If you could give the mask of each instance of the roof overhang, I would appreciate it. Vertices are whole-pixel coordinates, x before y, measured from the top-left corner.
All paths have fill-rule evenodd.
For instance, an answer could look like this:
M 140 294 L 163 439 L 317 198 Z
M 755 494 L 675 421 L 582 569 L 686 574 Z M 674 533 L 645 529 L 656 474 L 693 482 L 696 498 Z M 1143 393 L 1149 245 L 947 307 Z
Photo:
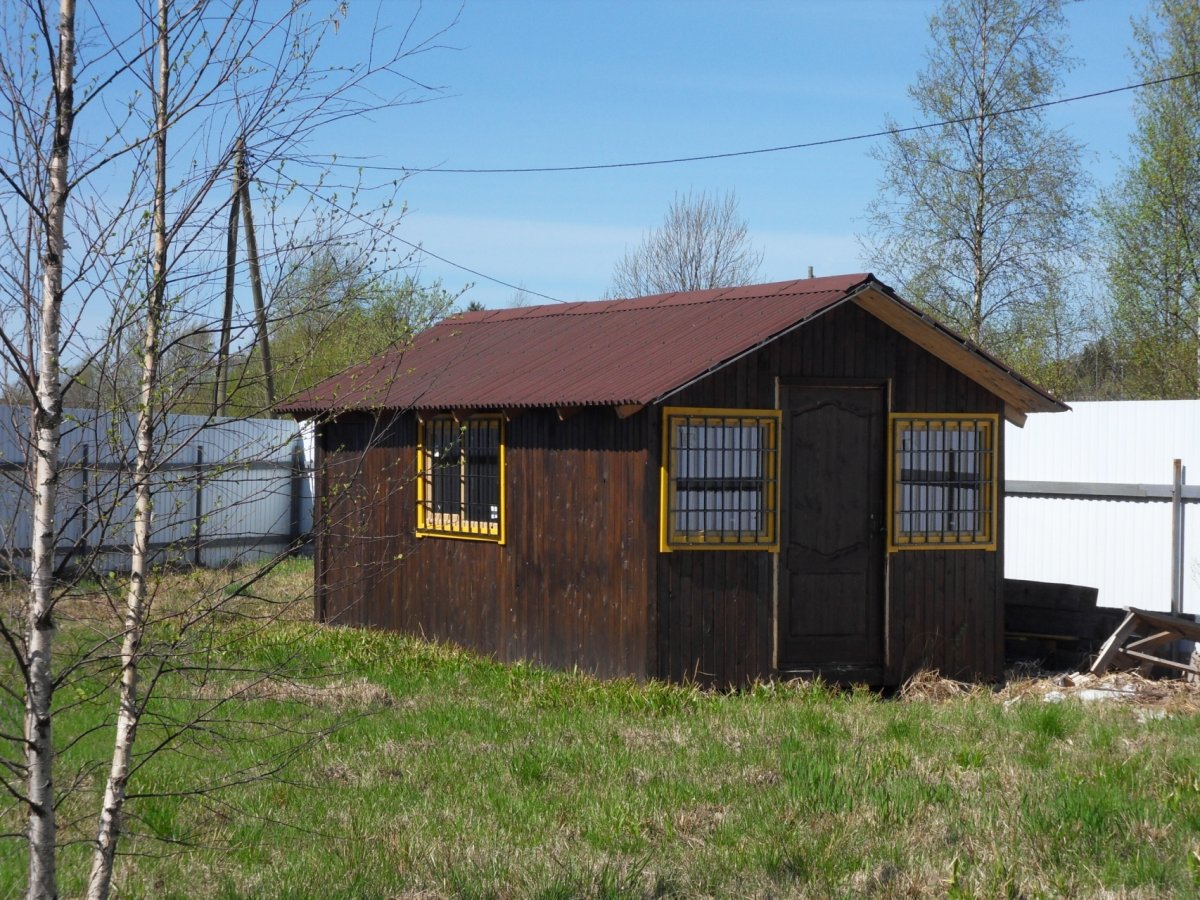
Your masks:
M 1068 412 L 1069 407 L 998 360 L 897 296 L 879 282 L 871 281 L 860 287 L 849 299 L 896 331 L 1003 400 L 1005 419 L 1021 427 L 1030 412 Z

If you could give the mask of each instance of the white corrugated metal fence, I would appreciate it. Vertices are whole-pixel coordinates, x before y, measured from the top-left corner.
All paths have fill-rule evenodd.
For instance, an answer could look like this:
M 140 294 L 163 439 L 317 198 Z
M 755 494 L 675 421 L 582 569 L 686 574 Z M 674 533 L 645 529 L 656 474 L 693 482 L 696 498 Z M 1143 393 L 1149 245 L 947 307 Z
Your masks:
M 1170 501 L 1124 499 L 1092 499 L 1008 495 L 1005 504 L 1005 575 L 1014 578 L 1088 585 L 1099 589 L 1098 603 L 1111 607 L 1132 606 L 1170 612 L 1172 588 L 1172 507 Z M 1006 481 L 1011 490 L 1016 482 L 1068 483 L 1103 495 L 1106 485 L 1156 486 L 1142 493 L 1154 494 L 1171 485 L 1175 458 L 1187 465 L 1200 466 L 1200 401 L 1073 402 L 1070 413 L 1031 415 L 1024 428 L 1006 426 Z M 1200 506 L 1193 503 L 1183 505 L 1183 612 L 1200 613 Z

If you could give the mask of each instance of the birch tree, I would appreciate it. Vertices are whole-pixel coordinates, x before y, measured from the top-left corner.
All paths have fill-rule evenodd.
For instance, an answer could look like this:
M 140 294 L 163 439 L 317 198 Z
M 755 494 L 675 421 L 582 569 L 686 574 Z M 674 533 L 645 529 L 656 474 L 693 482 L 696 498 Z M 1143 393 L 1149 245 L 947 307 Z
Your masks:
M 1086 245 L 1083 193 L 1086 182 L 1079 163 L 1080 147 L 1062 131 L 1049 127 L 1041 110 L 1029 108 L 1054 97 L 1069 66 L 1061 0 L 945 0 L 930 20 L 927 64 L 908 91 L 922 122 L 946 123 L 920 131 L 893 134 L 875 154 L 883 167 L 878 196 L 868 209 L 869 232 L 862 244 L 871 265 L 895 283 L 903 294 L 973 341 L 1029 367 L 1072 349 L 1078 311 L 1071 285 Z
M 170 122 L 171 35 L 168 0 L 158 0 L 156 53 L 157 59 L 157 80 L 152 91 L 154 119 L 152 138 L 154 147 L 152 217 L 153 246 L 150 289 L 146 301 L 140 397 L 136 417 L 136 452 L 134 478 L 135 504 L 129 585 L 124 619 L 115 734 L 111 764 L 101 806 L 87 895 L 92 900 L 108 897 L 112 880 L 114 859 L 139 719 L 139 653 L 144 627 L 152 511 L 151 476 L 154 465 L 154 415 L 158 389 L 159 341 L 166 291 L 168 241 L 167 224 L 167 144 Z
M 389 49 L 380 40 L 349 64 L 324 65 L 321 50 L 347 16 L 345 3 L 315 4 L 150 0 L 114 11 L 111 20 L 78 23 L 74 0 L 31 2 L 0 11 L 7 51 L 0 63 L 0 107 L 5 145 L 0 151 L 0 211 L 10 228 L 0 261 L 5 308 L 0 310 L 0 363 L 23 386 L 31 406 L 29 491 L 34 523 L 23 631 L 0 610 L 0 636 L 24 684 L 8 695 L 24 702 L 24 736 L 0 735 L 21 748 L 21 764 L 4 759 L 3 786 L 25 812 L 29 897 L 59 895 L 60 812 L 67 794 L 90 781 L 99 764 L 87 763 L 61 786 L 55 750 L 83 736 L 56 734 L 57 692 L 95 680 L 112 685 L 113 747 L 94 831 L 88 896 L 108 896 L 133 777 L 148 760 L 181 742 L 196 720 L 161 723 L 153 745 L 139 753 L 136 740 L 157 684 L 184 671 L 212 675 L 213 614 L 226 607 L 230 593 L 222 588 L 199 593 L 187 607 L 153 619 L 152 518 L 162 466 L 170 462 L 164 432 L 174 392 L 206 378 L 203 362 L 182 374 L 187 383 L 163 381 L 162 361 L 181 345 L 214 347 L 224 319 L 213 309 L 214 285 L 224 280 L 224 241 L 231 200 L 228 179 L 236 153 L 245 146 L 247 170 L 273 196 L 263 254 L 281 281 L 284 261 L 317 235 L 370 244 L 368 251 L 386 259 L 388 231 L 396 226 L 395 186 L 373 198 L 374 211 L 357 208 L 353 187 L 338 198 L 310 143 L 329 125 L 355 115 L 396 108 L 411 99 L 401 63 L 435 46 L 439 28 L 418 39 L 410 24 Z M 140 346 L 139 390 L 134 417 L 131 476 L 112 474 L 108 512 L 89 524 L 93 549 L 128 521 L 119 521 L 127 497 L 132 499 L 133 560 L 123 598 L 107 597 L 123 614 L 89 623 L 90 644 L 74 639 L 65 657 L 54 635 L 73 588 L 67 562 L 88 564 L 70 554 L 55 495 L 64 473 L 62 450 L 63 394 L 73 380 L 63 366 L 101 373 L 131 345 Z M 238 316 L 229 341 L 252 343 L 257 332 L 275 325 L 268 309 Z M 98 411 L 92 426 L 121 441 L 123 421 Z M 102 337 L 89 336 L 90 321 L 113 323 Z M 196 714 L 208 721 L 226 700 L 217 699 Z M 40 307 L 28 295 L 35 272 L 41 287 Z M 30 222 L 23 247 L 13 226 Z M 75 50 L 78 33 L 89 35 L 82 56 Z M 238 775 L 239 780 L 270 770 L 267 764 Z
M 762 253 L 754 248 L 749 238 L 747 224 L 739 215 L 736 196 L 731 193 L 717 196 L 688 194 L 676 194 L 660 226 L 644 236 L 639 245 L 628 250 L 615 266 L 609 297 L 630 297 L 677 291 L 692 291 L 754 283 L 762 260 Z
M 40 219 L 44 230 L 40 343 L 33 422 L 35 437 L 33 535 L 24 671 L 26 679 L 26 784 L 28 789 L 30 866 L 29 891 L 30 897 L 56 896 L 56 836 L 52 700 L 54 692 L 53 668 L 55 527 L 62 400 L 60 380 L 60 336 L 65 236 L 65 211 L 71 187 L 69 179 L 70 153 L 75 112 L 75 0 L 60 0 L 56 53 L 51 50 L 53 137 L 46 169 L 47 201 Z M 49 43 L 52 34 L 43 16 L 42 33 Z

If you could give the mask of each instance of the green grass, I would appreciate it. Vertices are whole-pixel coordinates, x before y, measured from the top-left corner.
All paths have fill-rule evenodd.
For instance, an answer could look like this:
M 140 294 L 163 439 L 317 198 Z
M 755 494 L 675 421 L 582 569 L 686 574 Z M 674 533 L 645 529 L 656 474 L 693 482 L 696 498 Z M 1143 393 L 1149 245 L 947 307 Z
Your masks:
M 202 691 L 181 676 L 167 681 L 154 711 L 163 721 L 187 715 L 232 686 L 246 691 L 215 727 L 233 736 L 225 742 L 200 734 L 139 771 L 133 790 L 166 795 L 135 800 L 117 876 L 117 896 L 340 897 L 413 895 L 481 897 L 802 896 L 958 897 L 1113 896 L 1196 896 L 1200 883 L 1200 718 L 1182 712 L 1143 721 L 1128 706 L 1003 700 L 983 690 L 937 703 L 884 700 L 866 691 L 841 692 L 814 685 L 763 685 L 732 696 L 661 684 L 606 682 L 526 665 L 502 666 L 454 648 L 376 632 L 318 627 L 296 619 L 262 626 L 234 617 L 225 623 L 221 662 L 251 668 L 284 664 L 323 691 L 277 684 L 248 686 L 246 676 L 224 675 Z M 302 744 L 279 777 L 201 797 L 168 796 L 174 791 L 207 784 Z M 62 807 L 70 838 L 87 838 L 101 781 L 96 775 Z M 24 848 L 12 839 L 0 844 L 0 896 L 21 892 Z M 105 755 L 111 734 L 101 730 L 63 752 L 62 771 L 75 772 Z M 63 893 L 81 892 L 89 849 L 82 843 L 63 850 Z M 62 736 L 102 722 L 108 710 L 85 703 L 59 719 Z M 295 565 L 272 578 L 295 581 L 308 573 Z M 249 589 L 253 597 L 270 597 L 271 580 Z M 151 721 L 140 736 L 150 742 L 164 727 Z M 16 823 L 9 807 L 1 831 Z

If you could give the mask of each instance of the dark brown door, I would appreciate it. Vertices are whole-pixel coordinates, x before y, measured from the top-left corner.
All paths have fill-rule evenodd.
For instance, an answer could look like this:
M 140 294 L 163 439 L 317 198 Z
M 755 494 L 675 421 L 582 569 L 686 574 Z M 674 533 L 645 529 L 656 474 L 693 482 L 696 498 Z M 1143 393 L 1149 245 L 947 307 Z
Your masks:
M 782 539 L 779 578 L 779 669 L 869 667 L 883 665 L 883 544 L 885 435 L 884 394 L 882 387 L 836 387 L 784 386 L 782 393 L 784 428 Z

